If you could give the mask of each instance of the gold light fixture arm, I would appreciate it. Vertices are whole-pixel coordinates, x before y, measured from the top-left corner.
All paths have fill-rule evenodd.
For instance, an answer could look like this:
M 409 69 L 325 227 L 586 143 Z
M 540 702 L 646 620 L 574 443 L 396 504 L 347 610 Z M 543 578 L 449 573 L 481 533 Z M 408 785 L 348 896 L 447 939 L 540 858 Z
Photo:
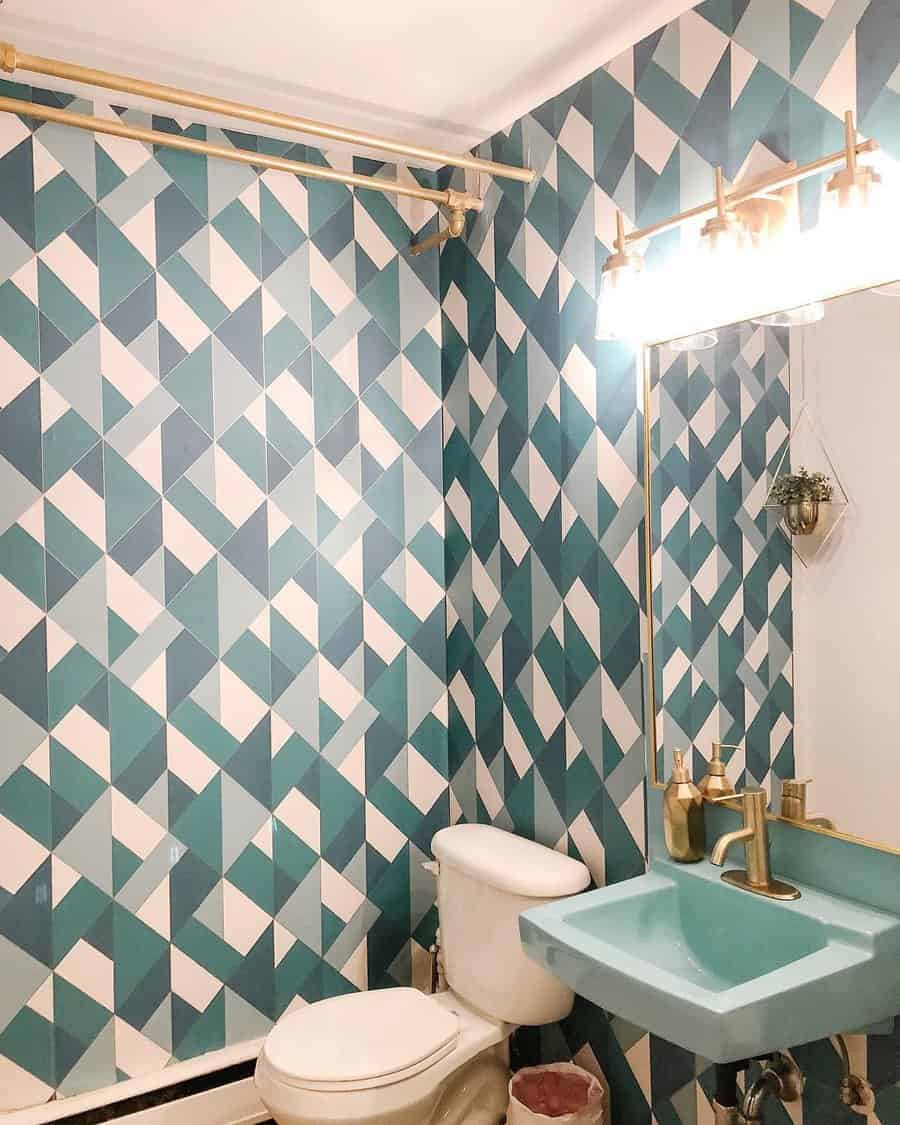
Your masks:
M 117 118 L 106 119 L 12 98 L 0 97 L 0 111 L 51 122 L 84 130 L 171 148 L 243 164 L 286 172 L 292 174 L 424 200 L 440 205 L 455 206 L 465 210 L 481 211 L 483 204 L 478 197 L 449 190 L 443 191 L 383 178 L 341 171 L 328 167 L 202 141 L 182 134 L 172 134 L 128 124 Z
M 486 160 L 467 154 L 456 154 L 287 114 L 71 63 L 21 52 L 12 43 L 0 43 L 0 67 L 10 73 L 20 70 L 147 98 L 201 111 L 236 118 L 253 123 L 344 143 L 357 147 L 393 153 L 410 160 L 474 170 L 498 177 L 529 183 L 535 179 L 534 170 Z
M 852 161 L 852 171 L 858 175 L 857 157 L 879 151 L 879 144 L 874 140 L 857 141 L 852 114 L 848 114 L 845 123 L 847 142 L 844 149 L 799 166 L 779 169 L 771 174 L 754 180 L 750 186 L 735 189 L 728 193 L 717 194 L 715 199 L 686 210 L 669 218 L 628 233 L 625 237 L 626 244 L 634 244 L 676 228 L 691 220 L 717 214 L 720 202 L 728 212 L 739 204 L 761 195 L 772 193 L 820 173 L 843 167 L 847 169 Z

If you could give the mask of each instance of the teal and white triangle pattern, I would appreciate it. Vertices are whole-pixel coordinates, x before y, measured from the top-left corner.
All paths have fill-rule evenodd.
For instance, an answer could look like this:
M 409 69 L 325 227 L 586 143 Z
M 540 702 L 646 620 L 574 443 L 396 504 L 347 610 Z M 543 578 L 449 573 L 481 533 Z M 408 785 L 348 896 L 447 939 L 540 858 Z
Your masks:
M 789 435 L 789 332 L 748 323 L 720 330 L 716 348 L 681 354 L 664 347 L 652 352 L 650 377 L 654 644 L 660 776 L 669 776 L 672 748 L 694 748 L 693 772 L 702 776 L 714 741 L 739 748 L 722 752 L 735 786 L 766 786 L 778 800 L 777 779 L 794 775 L 793 732 L 791 557 L 764 505 Z
M 597 877 L 611 882 L 643 870 L 644 770 L 641 650 L 644 633 L 640 398 L 634 360 L 624 349 L 592 338 L 598 270 L 612 248 L 617 207 L 633 225 L 647 225 L 709 198 L 715 164 L 732 180 L 782 160 L 806 161 L 841 146 L 843 111 L 854 109 L 861 130 L 900 158 L 900 39 L 893 0 L 706 0 L 484 142 L 480 155 L 537 169 L 532 186 L 494 180 L 463 241 L 447 243 L 441 254 L 451 816 L 507 826 L 587 859 Z M 656 562 L 674 571 L 681 590 L 662 617 L 669 638 L 671 691 L 664 691 L 666 734 L 707 753 L 713 736 L 740 743 L 741 774 L 763 781 L 790 766 L 792 695 L 790 680 L 790 561 L 758 522 L 767 471 L 787 417 L 784 346 L 774 334 L 751 335 L 719 372 L 706 372 L 699 354 L 672 376 L 698 387 L 747 381 L 743 399 L 707 391 L 702 402 L 659 410 L 656 437 L 672 458 L 686 444 L 686 461 L 699 473 L 696 490 L 689 482 Z M 599 1062 L 610 1083 L 613 1120 L 702 1125 L 712 1121 L 710 1072 L 704 1061 L 580 1002 L 568 1022 L 541 1031 L 537 1057 Z M 834 1049 L 827 1043 L 797 1049 L 810 1080 L 803 1106 L 790 1107 L 793 1121 L 819 1121 L 832 1114 Z M 895 1037 L 862 1045 L 882 1121 L 899 1121 Z M 815 219 L 818 186 L 801 192 L 803 219 Z M 678 237 L 655 239 L 655 260 L 677 250 Z M 724 644 L 716 633 L 730 605 L 736 617 Z M 721 439 L 741 426 L 744 451 Z M 703 534 L 713 528 L 727 543 L 713 547 Z M 680 601 L 696 610 L 678 621 Z M 727 484 L 712 503 L 711 484 Z
M 420 869 L 434 831 L 448 822 L 439 292 L 436 257 L 411 263 L 403 251 L 413 236 L 436 230 L 435 208 L 385 197 L 4 116 L 0 122 L 0 359 L 0 708 L 5 734 L 0 780 L 0 939 L 5 987 L 0 1009 L 0 1108 L 9 1109 L 155 1072 L 170 1062 L 262 1035 L 289 1007 L 363 987 L 410 982 L 424 965 L 435 927 L 432 878 Z M 184 131 L 216 142 L 325 162 L 313 149 L 191 126 Z M 31 96 L 87 112 L 88 104 L 37 90 Z M 145 123 L 135 112 L 95 105 L 94 111 Z M 175 120 L 153 119 L 156 129 L 183 131 Z

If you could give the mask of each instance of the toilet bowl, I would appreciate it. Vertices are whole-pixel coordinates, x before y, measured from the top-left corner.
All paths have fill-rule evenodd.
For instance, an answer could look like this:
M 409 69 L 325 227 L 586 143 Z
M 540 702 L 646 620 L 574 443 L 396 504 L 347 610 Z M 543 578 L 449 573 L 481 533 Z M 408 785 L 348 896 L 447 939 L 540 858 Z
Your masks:
M 441 1122 L 466 1121 L 465 1111 L 476 1108 L 484 1124 L 501 1121 L 507 1105 L 506 1041 L 512 1027 L 481 1015 L 449 991 L 430 996 L 406 987 L 351 994 L 311 1005 L 283 1018 L 264 1044 L 256 1069 L 256 1083 L 261 1099 L 279 1125 L 423 1125 L 432 1120 L 446 1093 L 454 1094 L 455 1116 L 442 1116 Z M 459 1098 L 457 1078 L 465 1077 L 468 1097 Z
M 449 990 L 433 995 L 402 987 L 355 993 L 320 1001 L 284 1015 L 266 1039 L 255 1068 L 258 1094 L 278 1125 L 484 1125 L 499 1125 L 507 1109 L 507 1037 L 516 1026 L 549 1023 L 564 1017 L 571 1010 L 574 993 L 524 954 L 518 932 L 519 913 L 537 903 L 579 892 L 591 881 L 585 865 L 557 852 L 487 825 L 458 825 L 438 831 L 431 844 L 438 863 L 438 896 L 444 968 Z

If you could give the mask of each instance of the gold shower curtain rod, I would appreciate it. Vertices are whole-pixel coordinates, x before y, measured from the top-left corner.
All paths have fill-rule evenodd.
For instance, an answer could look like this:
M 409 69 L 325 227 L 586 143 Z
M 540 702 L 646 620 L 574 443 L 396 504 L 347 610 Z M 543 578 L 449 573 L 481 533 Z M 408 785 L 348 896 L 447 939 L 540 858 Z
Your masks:
M 0 111 L 60 124 L 84 130 L 171 148 L 253 166 L 266 168 L 424 200 L 456 210 L 482 210 L 483 202 L 478 197 L 453 190 L 440 191 L 378 177 L 340 171 L 332 168 L 202 141 L 180 134 L 172 134 L 128 124 L 118 119 L 106 119 L 12 98 L 0 97 Z
M 120 92 L 285 130 L 394 154 L 408 159 L 477 171 L 493 176 L 529 183 L 536 177 L 533 170 L 487 160 L 465 154 L 455 154 L 425 146 L 416 145 L 283 113 L 75 64 L 21 52 L 12 43 L 0 43 L 0 67 L 10 73 L 20 70 Z M 345 180 L 340 176 L 319 176 L 358 186 L 372 186 L 379 190 L 398 190 L 384 186 L 388 181 L 372 184 L 360 183 L 360 176 Z M 416 192 L 396 192 L 454 205 L 448 200 L 434 198 L 448 193 L 433 193 L 420 197 Z M 299 174 L 313 176 L 318 174 L 319 166 L 310 164 L 309 170 Z M 453 193 L 457 197 L 466 193 Z

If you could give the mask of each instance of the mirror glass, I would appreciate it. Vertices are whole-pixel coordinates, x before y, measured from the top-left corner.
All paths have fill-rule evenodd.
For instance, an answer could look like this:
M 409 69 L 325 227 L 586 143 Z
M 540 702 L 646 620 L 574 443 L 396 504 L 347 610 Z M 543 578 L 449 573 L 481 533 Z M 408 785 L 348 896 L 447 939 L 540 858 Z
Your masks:
M 720 743 L 728 777 L 736 788 L 761 784 L 770 794 L 770 811 L 818 828 L 900 851 L 898 711 L 900 660 L 900 505 L 895 494 L 900 472 L 900 283 L 833 299 L 812 314 L 821 318 L 793 326 L 749 321 L 719 329 L 708 338 L 649 347 L 644 358 L 649 397 L 651 647 L 655 719 L 650 769 L 655 783 L 665 783 L 674 749 L 689 749 L 695 781 L 704 776 L 714 743 Z M 783 787 L 787 779 L 812 780 L 806 785 Z

